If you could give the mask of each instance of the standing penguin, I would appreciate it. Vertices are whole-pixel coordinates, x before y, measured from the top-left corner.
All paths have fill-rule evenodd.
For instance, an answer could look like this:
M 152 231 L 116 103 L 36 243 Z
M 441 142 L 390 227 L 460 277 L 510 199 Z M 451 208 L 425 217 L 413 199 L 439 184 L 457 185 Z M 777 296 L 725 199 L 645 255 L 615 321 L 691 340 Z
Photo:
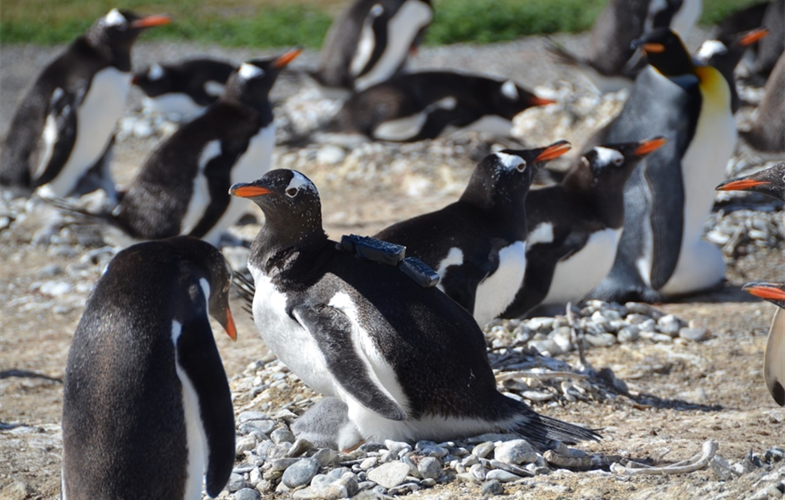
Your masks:
M 41 73 L 17 110 L 2 148 L 0 159 L 0 185 L 27 194 L 44 185 L 49 195 L 63 197 L 72 194 L 82 181 L 87 189 L 98 187 L 83 179 L 90 169 L 99 170 L 97 183 L 113 193 L 113 187 L 103 164 L 104 157 L 112 141 L 115 124 L 122 114 L 131 85 L 131 47 L 138 36 L 144 29 L 170 23 L 167 16 L 140 17 L 130 12 L 112 9 L 109 13 L 97 20 L 86 33 L 78 38 Z
M 326 396 L 333 396 L 345 402 L 348 419 L 356 428 L 356 437 L 374 442 L 429 439 L 437 441 L 501 430 L 518 433 L 544 446 L 552 439 L 571 442 L 599 437 L 595 432 L 540 415 L 523 403 L 499 394 L 487 356 L 483 333 L 469 313 L 435 287 L 422 288 L 396 266 L 356 257 L 354 253 L 341 250 L 323 231 L 319 194 L 311 181 L 297 171 L 274 169 L 255 182 L 233 185 L 231 194 L 252 199 L 265 212 L 265 224 L 252 244 L 248 265 L 255 282 L 253 317 L 267 347 L 307 385 Z M 341 414 L 342 405 L 330 405 L 334 410 L 325 410 L 341 428 L 325 434 L 351 435 Z
M 357 0 L 332 24 L 320 53 L 319 68 L 310 74 L 324 93 L 329 96 L 342 97 L 351 92 L 361 90 L 390 78 L 403 68 L 410 52 L 414 50 L 420 42 L 433 17 L 432 0 Z
M 199 58 L 182 61 L 177 63 L 161 64 L 156 63 L 134 74 L 133 83 L 144 92 L 143 106 L 153 112 L 178 115 L 181 120 L 187 121 L 203 113 L 208 106 L 218 101 L 224 90 L 225 85 L 231 73 L 237 70 L 237 66 L 226 62 L 207 58 Z
M 781 406 L 785 406 L 785 314 L 782 309 L 785 309 L 785 283 L 752 282 L 745 285 L 742 289 L 753 295 L 768 300 L 779 307 L 775 312 L 769 332 L 764 358 L 764 379 L 768 389 L 774 400 Z
M 764 91 L 764 95 L 756 111 L 756 116 L 748 130 L 741 131 L 740 135 L 744 142 L 760 153 L 772 153 L 776 154 L 785 153 L 785 108 L 785 52 L 783 52 L 767 81 Z
M 530 191 L 526 204 L 526 221 L 530 231 L 527 240 L 525 278 L 513 301 L 501 316 L 507 318 L 515 318 L 525 314 L 538 305 L 564 304 L 577 301 L 599 284 L 612 267 L 618 242 L 624 225 L 624 186 L 642 158 L 656 150 L 666 142 L 662 137 L 631 143 L 606 145 L 591 149 L 570 169 L 560 184 Z
M 724 278 L 724 261 L 718 248 L 702 239 L 702 227 L 714 203 L 714 192 L 705 186 L 715 178 L 714 186 L 720 182 L 736 142 L 736 127 L 730 107 L 730 93 L 727 81 L 714 67 L 695 64 L 678 36 L 667 29 L 657 29 L 635 43 L 647 54 L 650 66 L 640 74 L 620 115 L 591 139 L 591 144 L 638 141 L 657 133 L 667 139 L 667 143 L 640 162 L 625 187 L 624 206 L 625 222 L 612 270 L 589 297 L 622 302 L 630 300 L 657 301 L 664 297 L 696 292 L 719 284 Z
M 181 237 L 142 243 L 118 253 L 92 291 L 76 331 L 69 353 L 64 385 L 62 498 L 72 500 L 129 498 L 200 500 L 204 476 L 208 495 L 216 497 L 228 481 L 234 462 L 234 415 L 229 387 L 207 315 L 216 319 L 234 340 L 236 331 L 228 305 L 231 271 L 217 248 L 193 238 Z
M 525 205 L 527 193 L 536 172 L 543 163 L 563 155 L 571 148 L 567 141 L 560 141 L 548 147 L 528 150 L 506 150 L 486 156 L 477 166 L 464 192 L 459 200 L 437 211 L 415 217 L 395 224 L 376 234 L 375 238 L 406 246 L 407 253 L 420 259 L 437 271 L 441 278 L 438 287 L 472 314 L 480 326 L 498 316 L 509 305 L 523 282 L 526 266 L 527 230 Z

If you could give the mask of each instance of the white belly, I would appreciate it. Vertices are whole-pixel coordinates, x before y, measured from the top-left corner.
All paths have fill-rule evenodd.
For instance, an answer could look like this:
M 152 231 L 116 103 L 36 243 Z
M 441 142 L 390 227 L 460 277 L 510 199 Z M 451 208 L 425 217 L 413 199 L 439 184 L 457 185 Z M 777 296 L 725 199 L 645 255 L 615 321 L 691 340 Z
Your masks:
M 622 229 L 606 229 L 592 234 L 583 248 L 568 258 L 559 262 L 556 267 L 548 293 L 542 304 L 544 305 L 573 303 L 579 300 L 600 283 L 610 270 L 613 264 Z
M 108 67 L 100 71 L 93 77 L 91 86 L 77 110 L 77 129 L 74 147 L 61 171 L 47 186 L 51 193 L 59 197 L 65 197 L 75 188 L 80 177 L 98 161 L 112 136 L 117 122 L 122 115 L 130 88 L 132 75 L 112 67 Z
M 495 318 L 511 304 L 523 282 L 526 266 L 526 243 L 519 241 L 499 251 L 499 264 L 498 269 L 479 284 L 477 289 L 473 316 L 480 326 Z
M 196 226 L 203 217 L 211 198 L 209 190 L 209 185 L 204 173 L 205 168 L 210 161 L 221 154 L 221 148 L 220 141 L 216 139 L 207 143 L 200 154 L 197 176 L 193 179 L 193 189 L 186 212 L 181 223 L 180 230 L 180 234 L 189 234 Z
M 172 116 L 179 121 L 188 121 L 202 114 L 207 108 L 196 103 L 187 94 L 181 93 L 170 93 L 155 97 L 143 97 L 143 106 L 151 112 Z

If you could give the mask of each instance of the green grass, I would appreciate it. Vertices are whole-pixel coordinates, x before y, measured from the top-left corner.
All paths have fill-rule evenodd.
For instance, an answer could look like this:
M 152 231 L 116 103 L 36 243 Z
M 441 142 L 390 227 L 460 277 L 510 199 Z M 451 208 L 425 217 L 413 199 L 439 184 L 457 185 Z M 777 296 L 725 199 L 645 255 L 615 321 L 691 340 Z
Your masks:
M 143 35 L 143 39 L 185 40 L 229 46 L 264 47 L 283 47 L 297 45 L 316 48 L 320 46 L 332 19 L 350 0 L 188 0 L 126 0 L 121 4 L 108 0 L 0 0 L 0 44 L 21 43 L 48 44 L 67 43 L 87 29 L 93 21 L 116 5 L 145 14 L 169 12 L 174 18 L 172 25 L 153 29 Z M 426 37 L 426 44 L 437 45 L 461 42 L 486 43 L 503 41 L 533 34 L 582 31 L 589 28 L 607 0 L 435 0 L 436 15 Z M 732 11 L 761 0 L 705 0 L 701 24 L 714 24 Z

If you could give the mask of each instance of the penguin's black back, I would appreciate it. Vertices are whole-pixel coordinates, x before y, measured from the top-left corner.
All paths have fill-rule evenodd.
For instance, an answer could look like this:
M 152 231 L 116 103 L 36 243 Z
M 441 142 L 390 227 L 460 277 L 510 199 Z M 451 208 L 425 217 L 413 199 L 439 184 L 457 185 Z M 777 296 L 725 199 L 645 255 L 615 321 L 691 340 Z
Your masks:
M 135 75 L 135 82 L 149 97 L 157 97 L 164 94 L 181 92 L 189 95 L 197 105 L 206 106 L 218 101 L 218 96 L 208 94 L 203 87 L 208 80 L 224 84 L 232 72 L 237 68 L 233 65 L 222 61 L 206 58 L 199 58 L 182 61 L 178 63 L 164 64 L 160 65 L 164 73 L 160 79 L 153 79 L 149 77 L 147 71 Z

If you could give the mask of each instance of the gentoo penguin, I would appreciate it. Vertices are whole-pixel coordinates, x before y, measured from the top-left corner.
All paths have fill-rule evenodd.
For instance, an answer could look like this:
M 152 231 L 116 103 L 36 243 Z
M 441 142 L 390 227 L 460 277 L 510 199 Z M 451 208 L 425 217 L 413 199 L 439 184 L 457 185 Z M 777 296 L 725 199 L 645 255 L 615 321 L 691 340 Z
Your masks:
M 237 335 L 227 301 L 232 272 L 218 250 L 206 243 L 190 237 L 178 237 L 160 241 L 140 243 L 115 255 L 90 295 L 70 348 L 64 384 L 62 498 L 67 500 L 123 498 L 201 499 L 203 476 L 209 496 L 216 497 L 229 479 L 235 456 L 234 414 L 228 381 L 215 342 L 208 315 L 218 320 L 232 339 Z
M 337 397 L 348 406 L 347 414 L 357 431 L 356 436 L 369 441 L 430 439 L 438 441 L 492 431 L 512 431 L 543 445 L 553 438 L 568 442 L 598 438 L 598 433 L 537 414 L 525 404 L 499 394 L 487 356 L 484 337 L 472 315 L 435 287 L 422 287 L 395 266 L 357 257 L 329 240 L 322 227 L 320 198 L 314 184 L 299 172 L 283 169 L 270 171 L 257 181 L 233 185 L 231 194 L 253 200 L 265 212 L 265 224 L 252 244 L 248 265 L 255 283 L 252 315 L 265 343 L 304 383 L 326 396 Z
M 94 167 L 104 176 L 108 176 L 108 165 L 101 165 L 113 137 L 114 128 L 123 111 L 131 83 L 131 47 L 138 36 L 144 29 L 169 23 L 169 16 L 140 17 L 130 12 L 112 9 L 109 13 L 97 20 L 86 33 L 78 38 L 41 73 L 16 111 L 0 155 L 0 185 L 28 194 L 38 187 L 46 186 L 47 195 L 62 197 L 72 194 L 88 170 Z M 112 191 L 111 178 L 97 181 Z
M 639 75 L 620 115 L 589 140 L 591 145 L 637 141 L 657 133 L 669 141 L 639 163 L 625 187 L 625 223 L 612 269 L 603 281 L 589 296 L 605 300 L 623 302 L 629 300 L 657 301 L 665 297 L 697 292 L 719 284 L 724 279 L 724 261 L 718 248 L 702 239 L 703 224 L 713 205 L 715 193 L 704 184 L 716 185 L 723 179 L 726 165 L 736 145 L 736 127 L 730 107 L 730 92 L 726 79 L 714 67 L 695 64 L 678 36 L 667 29 L 657 29 L 635 43 L 647 54 L 650 65 Z
M 344 97 L 353 91 L 359 91 L 388 79 L 403 69 L 410 52 L 414 50 L 420 42 L 433 17 L 432 0 L 357 0 L 333 22 L 320 53 L 318 70 L 309 74 L 328 97 Z
M 755 117 L 749 129 L 739 132 L 744 142 L 760 153 L 781 153 L 785 152 L 785 107 L 785 51 L 777 63 L 767 81 L 764 91 L 764 96 L 757 109 Z
M 530 191 L 526 204 L 526 221 L 530 231 L 527 240 L 525 277 L 515 299 L 503 313 L 501 317 L 512 318 L 522 316 L 538 305 L 564 304 L 578 301 L 599 284 L 612 267 L 618 242 L 624 225 L 624 187 L 640 160 L 660 147 L 666 142 L 662 137 L 622 144 L 611 144 L 592 148 L 571 168 L 559 184 Z
M 745 285 L 742 289 L 757 297 L 763 298 L 779 306 L 775 312 L 769 332 L 766 350 L 764 356 L 764 380 L 771 395 L 780 406 L 785 406 L 785 314 L 782 310 L 785 306 L 785 283 L 752 282 Z
M 480 326 L 498 316 L 511 302 L 523 282 L 526 265 L 527 231 L 525 206 L 527 193 L 536 172 L 543 163 L 563 155 L 571 148 L 567 141 L 559 141 L 548 147 L 525 150 L 505 150 L 486 156 L 476 167 L 463 194 L 459 200 L 437 211 L 425 214 L 394 224 L 378 233 L 373 237 L 405 246 L 407 254 L 415 256 L 437 271 L 441 278 L 439 287 L 474 316 Z
M 600 92 L 611 92 L 631 87 L 634 79 L 644 66 L 639 55 L 631 45 L 634 40 L 657 28 L 668 27 L 682 36 L 686 36 L 694 26 L 702 13 L 702 0 L 610 0 L 596 20 L 591 31 L 587 49 L 584 57 L 577 56 L 552 43 L 548 48 L 560 62 L 577 67 Z
M 355 94 L 345 102 L 334 122 L 327 125 L 326 132 L 339 132 L 347 134 L 363 134 L 372 139 L 379 140 L 407 142 L 429 139 L 458 130 L 477 130 L 509 137 L 514 116 L 529 107 L 554 103 L 554 101 L 537 97 L 511 80 L 497 80 L 481 76 L 445 71 L 429 71 L 400 75 Z
M 197 58 L 174 63 L 156 63 L 134 74 L 132 82 L 144 92 L 143 107 L 152 112 L 178 116 L 182 120 L 189 120 L 203 113 L 208 106 L 218 101 L 224 90 L 225 84 L 231 73 L 237 69 L 236 65 L 209 58 Z
M 717 186 L 716 190 L 727 191 L 733 191 L 738 190 L 758 192 L 780 200 L 785 202 L 785 162 L 781 162 L 771 167 L 746 176 L 729 180 Z
M 249 207 L 248 202 L 230 196 L 227 191 L 233 183 L 262 174 L 269 169 L 275 138 L 275 127 L 269 93 L 280 71 L 302 51 L 298 47 L 276 58 L 252 60 L 243 64 L 230 76 L 223 96 L 202 115 L 181 127 L 151 154 L 123 196 L 120 203 L 111 213 L 99 215 L 131 240 L 158 239 L 181 234 L 195 236 L 216 245 L 227 228 L 236 222 Z M 120 244 L 127 244 L 128 238 L 119 238 Z

